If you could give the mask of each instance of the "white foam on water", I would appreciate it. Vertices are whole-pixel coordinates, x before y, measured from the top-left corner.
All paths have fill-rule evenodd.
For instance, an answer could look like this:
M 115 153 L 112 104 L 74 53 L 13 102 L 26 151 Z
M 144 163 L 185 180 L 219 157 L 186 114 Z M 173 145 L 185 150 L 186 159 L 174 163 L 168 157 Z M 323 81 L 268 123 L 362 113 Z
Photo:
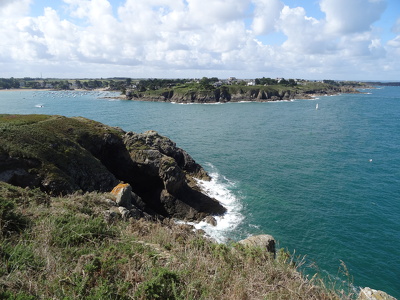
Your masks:
M 241 212 L 242 208 L 242 204 L 239 197 L 232 192 L 231 190 L 236 184 L 220 174 L 212 164 L 208 164 L 212 171 L 210 173 L 211 181 L 199 180 L 197 179 L 198 184 L 202 190 L 203 193 L 219 201 L 228 211 L 222 216 L 215 216 L 217 223 L 216 227 L 204 221 L 197 223 L 190 222 L 189 224 L 193 225 L 197 229 L 201 229 L 205 231 L 207 235 L 221 243 L 226 242 L 228 238 L 228 234 L 234 230 L 245 219 Z
M 206 102 L 202 103 L 193 102 L 187 103 L 179 103 L 171 101 L 170 103 L 172 104 L 185 105 L 221 105 L 226 103 L 217 102 L 213 102 L 207 103 Z

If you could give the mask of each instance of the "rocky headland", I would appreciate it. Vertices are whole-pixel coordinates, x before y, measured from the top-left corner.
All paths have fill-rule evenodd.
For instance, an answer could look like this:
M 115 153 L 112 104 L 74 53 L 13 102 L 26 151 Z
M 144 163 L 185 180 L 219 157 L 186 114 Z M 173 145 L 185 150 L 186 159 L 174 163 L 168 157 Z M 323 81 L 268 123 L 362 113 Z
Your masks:
M 281 101 L 288 101 L 296 99 L 311 99 L 319 96 L 334 95 L 344 93 L 360 93 L 354 86 L 344 86 L 325 84 L 314 84 L 307 86 L 286 87 L 284 86 L 225 86 L 214 88 L 202 89 L 201 87 L 189 89 L 174 88 L 140 92 L 136 90 L 127 91 L 123 98 L 129 100 L 156 101 L 182 103 L 216 103 L 239 102 L 245 101 L 254 102 Z
M 121 182 L 131 185 L 131 200 L 127 208 L 141 215 L 145 214 L 155 218 L 176 218 L 190 220 L 200 220 L 210 215 L 222 215 L 226 210 L 218 201 L 203 194 L 197 186 L 194 178 L 211 180 L 205 170 L 185 151 L 176 146 L 174 142 L 154 131 L 142 133 L 126 132 L 118 128 L 114 128 L 83 118 L 68 118 L 60 116 L 28 115 L 1 115 L 0 148 L 0 180 L 21 187 L 39 188 L 52 195 L 70 194 L 77 191 L 86 192 L 96 191 L 101 192 L 109 192 Z

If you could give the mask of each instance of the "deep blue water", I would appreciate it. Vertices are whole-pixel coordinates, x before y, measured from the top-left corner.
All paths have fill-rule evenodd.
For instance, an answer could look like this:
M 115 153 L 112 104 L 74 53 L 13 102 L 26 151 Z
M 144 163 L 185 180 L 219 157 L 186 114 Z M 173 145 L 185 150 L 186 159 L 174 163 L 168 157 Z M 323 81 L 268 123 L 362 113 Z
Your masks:
M 321 273 L 337 276 L 342 261 L 347 265 L 356 286 L 367 286 L 385 291 L 400 299 L 400 87 L 386 87 L 381 89 L 365 90 L 370 94 L 358 94 L 331 96 L 313 100 L 298 100 L 290 102 L 262 103 L 238 103 L 207 105 L 185 105 L 164 103 L 101 100 L 96 93 L 27 92 L 0 92 L 0 113 L 37 113 L 87 117 L 126 130 L 141 132 L 151 129 L 169 137 L 188 152 L 211 173 L 219 177 L 219 183 L 229 191 L 217 191 L 220 197 L 233 197 L 234 214 L 231 218 L 231 223 L 220 232 L 226 238 L 240 239 L 250 234 L 270 233 L 279 241 L 279 245 L 306 257 L 308 263 L 315 262 Z M 320 109 L 315 108 L 317 102 Z

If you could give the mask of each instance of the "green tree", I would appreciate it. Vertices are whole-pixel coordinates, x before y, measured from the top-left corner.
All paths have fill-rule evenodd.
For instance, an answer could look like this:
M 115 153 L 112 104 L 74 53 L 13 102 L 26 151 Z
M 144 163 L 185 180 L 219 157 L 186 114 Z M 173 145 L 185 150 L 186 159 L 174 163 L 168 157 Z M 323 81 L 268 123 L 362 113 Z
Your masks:
M 76 87 L 78 88 L 82 88 L 82 84 L 79 80 L 75 80 Z
M 209 78 L 205 77 L 203 77 L 199 82 L 201 88 L 206 90 L 210 90 L 214 88 L 213 87 L 211 84 L 211 80 Z

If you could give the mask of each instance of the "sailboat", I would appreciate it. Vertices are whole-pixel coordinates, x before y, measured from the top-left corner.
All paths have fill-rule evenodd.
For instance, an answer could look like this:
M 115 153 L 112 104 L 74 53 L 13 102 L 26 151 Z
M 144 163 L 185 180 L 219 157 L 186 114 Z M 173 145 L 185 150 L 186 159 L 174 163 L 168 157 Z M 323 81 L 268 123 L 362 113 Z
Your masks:
M 318 102 L 316 105 L 316 110 L 318 110 Z

